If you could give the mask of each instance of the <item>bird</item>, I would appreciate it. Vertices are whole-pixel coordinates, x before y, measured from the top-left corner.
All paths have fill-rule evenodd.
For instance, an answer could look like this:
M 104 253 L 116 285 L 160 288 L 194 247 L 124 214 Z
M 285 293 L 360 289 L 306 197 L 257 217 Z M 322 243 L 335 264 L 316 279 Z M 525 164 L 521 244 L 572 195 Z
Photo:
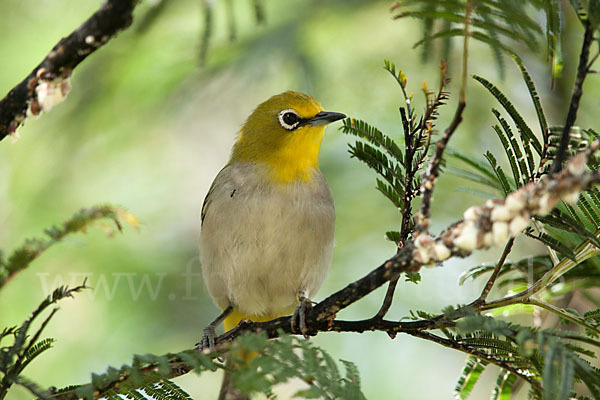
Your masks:
M 288 91 L 273 96 L 257 106 L 242 126 L 234 143 L 229 160 L 216 176 L 204 200 L 201 213 L 200 252 L 203 279 L 211 296 L 222 313 L 204 329 L 202 347 L 214 347 L 215 329 L 222 321 L 226 332 L 234 328 L 243 318 L 259 323 L 294 313 L 292 330 L 307 331 L 304 313 L 311 303 L 310 298 L 318 291 L 331 266 L 334 242 L 335 210 L 330 188 L 319 168 L 319 153 L 326 125 L 345 118 L 345 114 L 326 111 L 311 95 Z

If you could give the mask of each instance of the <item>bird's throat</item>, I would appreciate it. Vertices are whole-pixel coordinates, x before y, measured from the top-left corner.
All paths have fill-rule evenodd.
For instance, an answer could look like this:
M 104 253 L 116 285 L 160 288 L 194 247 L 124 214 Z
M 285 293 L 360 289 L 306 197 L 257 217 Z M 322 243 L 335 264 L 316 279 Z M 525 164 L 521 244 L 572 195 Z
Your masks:
M 319 168 L 318 159 L 318 148 L 314 151 L 307 152 L 306 148 L 302 152 L 297 149 L 286 149 L 285 153 L 280 152 L 265 160 L 270 176 L 273 181 L 285 184 L 295 182 L 306 182 L 310 181 L 315 170 Z
M 268 171 L 269 177 L 273 182 L 284 184 L 299 182 L 310 182 L 315 172 L 319 167 L 318 157 L 324 129 L 320 132 L 310 132 L 314 134 L 294 134 L 282 141 L 269 146 L 269 150 L 265 152 L 264 148 L 259 149 L 253 143 L 244 145 L 244 150 L 240 151 L 237 145 L 238 149 L 234 148 L 232 156 L 232 160 L 254 162 L 262 164 L 266 166 Z M 241 141 L 246 138 L 240 138 Z

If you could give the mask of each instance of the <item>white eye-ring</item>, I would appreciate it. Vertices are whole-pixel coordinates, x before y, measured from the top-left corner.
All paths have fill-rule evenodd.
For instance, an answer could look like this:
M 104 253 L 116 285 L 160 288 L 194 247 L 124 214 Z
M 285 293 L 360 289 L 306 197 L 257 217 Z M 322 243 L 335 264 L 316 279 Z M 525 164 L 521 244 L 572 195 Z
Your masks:
M 295 110 L 291 109 L 286 109 L 279 112 L 278 117 L 280 124 L 284 129 L 289 130 L 293 130 L 298 126 L 301 121 L 300 117 Z

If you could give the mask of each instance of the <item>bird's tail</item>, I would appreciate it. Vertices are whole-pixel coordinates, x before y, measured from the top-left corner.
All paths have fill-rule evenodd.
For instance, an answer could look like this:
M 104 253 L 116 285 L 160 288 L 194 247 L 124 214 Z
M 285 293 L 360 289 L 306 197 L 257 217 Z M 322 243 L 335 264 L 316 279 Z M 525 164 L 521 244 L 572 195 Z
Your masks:
M 275 318 L 279 317 L 279 315 L 247 315 L 240 313 L 236 308 L 224 319 L 224 330 L 226 332 L 236 327 L 242 319 L 249 319 L 255 322 L 262 322 L 269 321 Z M 226 371 L 224 375 L 218 400 L 242 400 L 249 399 L 249 396 L 242 393 L 232 385 L 230 373 Z M 243 350 L 233 355 L 236 360 L 241 360 L 241 363 L 246 364 L 250 362 L 260 354 L 247 350 Z M 226 370 L 235 369 L 240 364 L 237 362 L 233 363 L 231 354 L 226 363 Z

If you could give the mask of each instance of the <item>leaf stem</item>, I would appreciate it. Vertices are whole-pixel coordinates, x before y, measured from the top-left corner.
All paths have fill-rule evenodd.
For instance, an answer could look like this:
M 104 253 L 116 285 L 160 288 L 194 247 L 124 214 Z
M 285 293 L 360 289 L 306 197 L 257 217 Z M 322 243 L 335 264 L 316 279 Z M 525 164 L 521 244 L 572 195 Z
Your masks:
M 530 287 L 518 294 L 484 304 L 479 310 L 483 311 L 520 303 L 525 303 L 534 295 L 543 290 L 551 283 L 582 262 L 596 255 L 600 254 L 600 250 L 588 240 L 587 240 L 575 249 L 575 261 L 565 257 L 558 264 L 548 271 L 536 282 Z
M 547 310 L 561 317 L 562 318 L 572 322 L 586 329 L 588 329 L 594 332 L 600 336 L 600 330 L 586 323 L 585 320 L 581 318 L 567 312 L 551 304 L 545 302 L 541 300 L 534 298 L 528 298 L 523 304 L 530 304 Z
M 514 242 L 514 237 L 508 240 L 505 246 L 502 254 L 495 268 L 483 289 L 478 299 L 477 299 L 470 305 L 484 304 L 487 297 L 492 289 L 495 282 L 501 269 L 505 262 L 508 255 L 512 249 Z

